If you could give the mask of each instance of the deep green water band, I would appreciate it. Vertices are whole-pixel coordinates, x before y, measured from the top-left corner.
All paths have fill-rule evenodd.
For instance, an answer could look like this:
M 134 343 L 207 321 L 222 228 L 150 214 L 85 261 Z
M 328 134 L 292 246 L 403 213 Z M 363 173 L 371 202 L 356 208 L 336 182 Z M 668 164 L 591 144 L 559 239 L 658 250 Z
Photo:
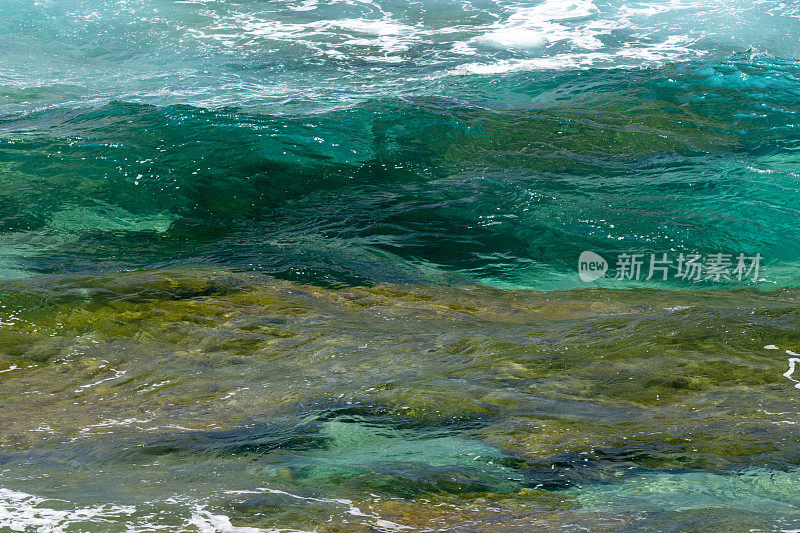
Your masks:
M 255 113 L 251 111 L 112 102 L 96 108 L 55 108 L 0 119 L 0 162 L 5 186 L 0 194 L 0 276 L 210 264 L 264 272 L 286 279 L 330 285 L 381 282 L 472 282 L 514 288 L 560 289 L 579 286 L 578 256 L 590 249 L 614 264 L 618 254 L 714 254 L 764 256 L 757 284 L 768 288 L 797 285 L 796 265 L 799 254 L 796 115 L 800 106 L 796 64 L 783 61 L 743 60 L 707 64 L 689 63 L 639 71 L 615 70 L 475 77 L 444 87 L 438 97 L 373 100 L 313 115 Z M 675 281 L 672 273 L 664 285 L 657 275 L 646 287 L 717 288 L 725 286 L 705 278 Z M 630 280 L 613 281 L 611 273 L 603 286 L 629 286 Z

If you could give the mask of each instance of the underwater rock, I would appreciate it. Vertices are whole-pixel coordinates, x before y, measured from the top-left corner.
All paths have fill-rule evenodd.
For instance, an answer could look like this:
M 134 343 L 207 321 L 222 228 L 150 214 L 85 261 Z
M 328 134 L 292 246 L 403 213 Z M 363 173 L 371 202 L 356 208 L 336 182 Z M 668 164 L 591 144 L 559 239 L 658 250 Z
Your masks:
M 558 292 L 511 291 L 471 286 L 379 285 L 332 289 L 220 269 L 185 269 L 71 277 L 56 276 L 4 282 L 0 287 L 0 382 L 4 390 L 0 447 L 7 466 L 20 472 L 76 469 L 88 476 L 99 465 L 111 470 L 147 465 L 153 475 L 196 476 L 203 463 L 228 465 L 214 475 L 245 483 L 247 490 L 269 487 L 326 500 L 318 514 L 300 515 L 269 497 L 240 500 L 230 511 L 246 525 L 319 524 L 319 517 L 336 507 L 332 528 L 383 520 L 412 524 L 454 524 L 472 515 L 482 523 L 512 524 L 521 517 L 553 524 L 600 506 L 580 499 L 603 486 L 617 499 L 641 476 L 740 475 L 754 465 L 770 471 L 800 460 L 800 448 L 793 430 L 797 410 L 793 384 L 784 377 L 786 358 L 768 345 L 797 350 L 798 294 L 793 290 L 696 292 L 591 290 Z M 338 500 L 355 502 L 369 518 L 340 522 L 349 507 Z M 197 465 L 182 474 L 180 464 Z

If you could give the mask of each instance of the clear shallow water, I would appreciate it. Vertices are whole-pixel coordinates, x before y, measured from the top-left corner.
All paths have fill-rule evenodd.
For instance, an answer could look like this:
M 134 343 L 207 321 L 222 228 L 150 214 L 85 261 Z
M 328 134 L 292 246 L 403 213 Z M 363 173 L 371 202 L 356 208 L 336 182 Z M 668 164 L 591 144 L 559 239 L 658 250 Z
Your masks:
M 16 529 L 251 531 L 243 528 L 332 531 L 577 529 L 602 530 L 797 530 L 796 375 L 787 371 L 797 352 L 798 150 L 800 8 L 792 2 L 446 1 L 10 1 L 0 6 L 0 527 Z M 614 280 L 614 257 L 620 254 L 761 254 L 764 263 L 754 281 Z M 609 260 L 612 271 L 589 290 L 578 276 L 578 256 L 589 249 Z
M 598 290 L 547 292 L 399 285 L 329 289 L 225 271 L 195 270 L 128 273 L 89 277 L 40 277 L 3 284 L 0 381 L 4 391 L 0 507 L 0 524 L 78 530 L 230 530 L 226 524 L 265 530 L 375 531 L 443 529 L 489 531 L 531 527 L 668 530 L 797 529 L 798 399 L 788 364 L 797 351 L 797 292 Z

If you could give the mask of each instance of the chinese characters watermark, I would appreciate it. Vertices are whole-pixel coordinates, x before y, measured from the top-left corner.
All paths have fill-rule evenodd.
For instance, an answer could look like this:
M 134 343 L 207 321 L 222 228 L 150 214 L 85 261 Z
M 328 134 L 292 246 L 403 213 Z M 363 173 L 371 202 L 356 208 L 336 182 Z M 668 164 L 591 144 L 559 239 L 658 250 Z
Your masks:
M 717 253 L 703 255 L 695 253 L 679 253 L 675 254 L 661 253 L 619 253 L 616 258 L 614 279 L 629 281 L 665 281 L 672 279 L 696 282 L 702 281 L 723 282 L 758 281 L 763 258 L 759 252 L 754 255 Z M 585 250 L 579 257 L 578 270 L 581 280 L 588 283 L 604 277 L 609 269 L 608 262 L 599 254 Z

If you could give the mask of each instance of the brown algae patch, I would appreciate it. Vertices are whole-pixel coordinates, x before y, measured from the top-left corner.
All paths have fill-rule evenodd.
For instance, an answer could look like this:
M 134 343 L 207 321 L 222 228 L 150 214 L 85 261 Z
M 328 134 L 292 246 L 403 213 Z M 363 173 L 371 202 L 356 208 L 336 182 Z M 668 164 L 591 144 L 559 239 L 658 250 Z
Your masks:
M 223 455 L 255 464 L 237 478 L 357 499 L 379 516 L 418 528 L 457 525 L 473 515 L 479 523 L 525 516 L 530 522 L 567 523 L 581 505 L 559 491 L 592 483 L 615 483 L 642 469 L 719 471 L 796 462 L 800 457 L 793 421 L 799 412 L 792 382 L 785 379 L 786 355 L 765 345 L 798 351 L 798 292 L 607 290 L 553 292 L 507 291 L 492 288 L 387 285 L 330 289 L 223 270 L 188 269 L 73 277 L 43 277 L 3 283 L 0 292 L 0 382 L 2 397 L 0 453 L 38 453 L 79 462 L 89 449 L 104 461 L 154 461 L 167 466 L 169 457 L 217 457 L 224 449 L 199 443 L 243 442 Z M 339 428 L 333 437 L 313 425 L 297 434 L 307 417 L 350 407 L 372 409 L 367 421 L 318 426 Z M 457 482 L 460 457 L 472 453 L 474 457 L 496 454 L 500 461 L 477 462 L 474 475 Z M 235 433 L 254 424 L 266 424 L 255 445 L 253 433 Z M 287 440 L 271 440 L 273 431 L 287 431 Z M 270 429 L 274 420 L 282 420 L 287 429 Z M 448 435 L 426 437 L 440 427 Z M 367 500 L 367 489 L 383 497 Z
M 381 286 L 331 290 L 220 270 L 187 270 L 170 272 L 135 272 L 105 276 L 50 278 L 3 283 L 2 291 L 5 316 L 0 327 L 0 369 L 16 368 L 0 374 L 9 402 L 22 401 L 18 409 L 5 409 L 4 418 L 31 410 L 31 402 L 59 409 L 59 402 L 78 402 L 71 415 L 87 411 L 122 410 L 162 410 L 170 403 L 203 405 L 204 413 L 197 423 L 223 422 L 233 414 L 257 413 L 307 398 L 340 397 L 378 402 L 420 416 L 445 417 L 460 413 L 524 414 L 536 405 L 537 397 L 625 408 L 662 410 L 703 401 L 713 392 L 730 402 L 727 391 L 737 388 L 758 391 L 762 402 L 786 395 L 784 357 L 761 348 L 768 343 L 797 349 L 798 294 L 792 291 L 764 294 L 749 292 L 694 293 L 589 290 L 551 293 L 468 287 Z M 249 384 L 225 403 L 214 401 Z

